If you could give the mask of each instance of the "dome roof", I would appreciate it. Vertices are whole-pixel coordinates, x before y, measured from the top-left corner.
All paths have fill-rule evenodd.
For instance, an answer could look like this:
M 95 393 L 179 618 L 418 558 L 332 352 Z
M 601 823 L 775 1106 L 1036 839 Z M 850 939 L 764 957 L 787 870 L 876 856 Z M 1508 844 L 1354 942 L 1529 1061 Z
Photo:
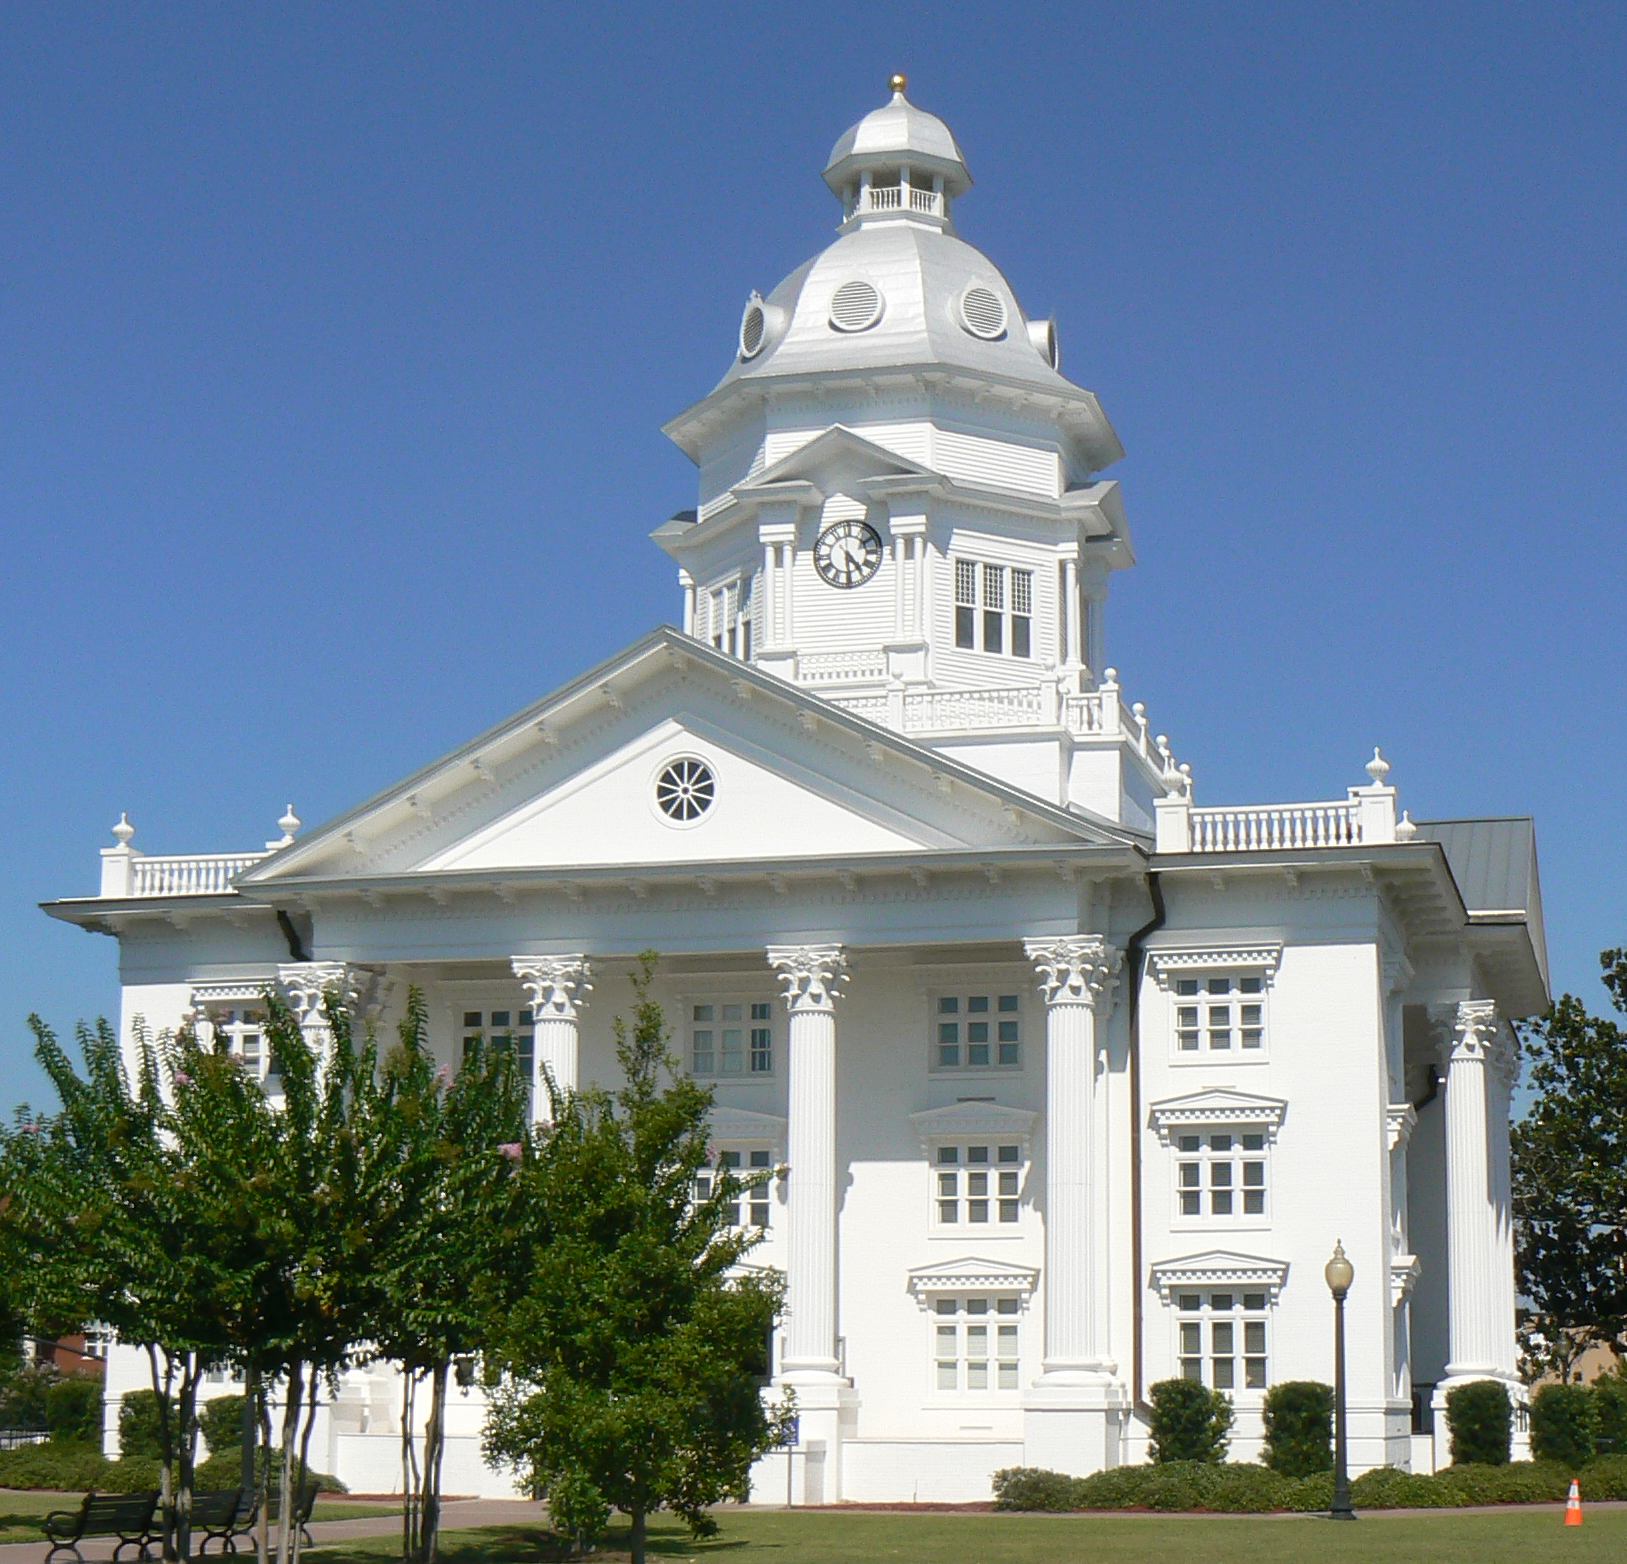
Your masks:
M 952 132 L 942 120 L 906 101 L 903 76 L 894 76 L 891 101 L 866 115 L 835 142 L 823 176 L 830 188 L 837 192 L 862 169 L 903 163 L 943 175 L 945 191 L 952 197 L 962 194 L 973 182 Z

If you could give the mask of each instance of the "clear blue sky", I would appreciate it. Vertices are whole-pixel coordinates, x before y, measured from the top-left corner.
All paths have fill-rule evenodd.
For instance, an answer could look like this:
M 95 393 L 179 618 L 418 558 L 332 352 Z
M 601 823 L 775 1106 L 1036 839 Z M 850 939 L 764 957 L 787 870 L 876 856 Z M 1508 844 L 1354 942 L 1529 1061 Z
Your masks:
M 1594 954 L 1627 939 L 1622 446 L 1627 438 L 1627 5 L 1472 4 L 1102 6 L 10 5 L 0 17 L 0 522 L 4 535 L 0 701 L 0 1102 L 39 1093 L 22 1019 L 34 1008 L 61 1026 L 116 1006 L 115 945 L 45 919 L 37 900 L 90 892 L 121 808 L 150 852 L 258 848 L 288 800 L 315 826 L 677 613 L 672 567 L 645 534 L 694 495 L 693 470 L 658 430 L 727 367 L 741 305 L 829 240 L 836 211 L 817 174 L 837 133 L 881 100 L 892 69 L 958 133 L 978 184 L 957 212 L 963 233 L 1001 263 L 1031 313 L 1059 318 L 1066 371 L 1099 393 L 1128 450 L 1121 477 L 1142 563 L 1120 582 L 1108 623 L 1112 661 L 1197 774 L 1200 802 L 1339 796 L 1378 741 L 1414 815 L 1536 814 L 1556 983 L 1604 1004 Z

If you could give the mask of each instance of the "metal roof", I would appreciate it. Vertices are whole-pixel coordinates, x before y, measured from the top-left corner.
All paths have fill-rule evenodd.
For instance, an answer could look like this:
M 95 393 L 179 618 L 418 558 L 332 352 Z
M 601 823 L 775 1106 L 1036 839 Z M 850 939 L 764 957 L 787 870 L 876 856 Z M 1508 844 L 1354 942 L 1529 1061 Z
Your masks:
M 1437 842 L 1441 846 L 1471 918 L 1501 915 L 1526 922 L 1534 951 L 1546 982 L 1548 966 L 1533 820 L 1529 816 L 1417 822 L 1417 839 Z

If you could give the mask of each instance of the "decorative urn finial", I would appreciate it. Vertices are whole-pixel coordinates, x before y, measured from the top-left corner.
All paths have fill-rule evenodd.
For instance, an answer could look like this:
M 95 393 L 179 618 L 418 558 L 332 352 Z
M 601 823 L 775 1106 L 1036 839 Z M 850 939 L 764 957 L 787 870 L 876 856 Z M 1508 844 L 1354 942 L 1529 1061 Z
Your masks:
M 274 848 L 292 845 L 302 822 L 295 812 L 290 802 L 286 807 L 285 813 L 277 822 L 278 827 L 284 833 L 280 841 L 269 845 Z
M 1411 821 L 1409 811 L 1403 811 L 1402 819 L 1395 826 L 1395 834 L 1397 841 L 1408 842 L 1415 838 L 1417 830 L 1417 824 Z
M 1382 755 L 1379 747 L 1375 746 L 1372 760 L 1367 763 L 1365 768 L 1374 786 L 1381 786 L 1391 769 L 1390 763 L 1386 761 Z
M 894 72 L 889 79 L 889 87 L 891 92 L 898 95 L 902 95 L 906 92 L 908 84 L 907 76 L 902 73 Z
M 112 833 L 115 837 L 120 848 L 128 848 L 135 833 L 135 829 L 128 820 L 126 812 L 121 811 L 119 820 L 112 829 Z

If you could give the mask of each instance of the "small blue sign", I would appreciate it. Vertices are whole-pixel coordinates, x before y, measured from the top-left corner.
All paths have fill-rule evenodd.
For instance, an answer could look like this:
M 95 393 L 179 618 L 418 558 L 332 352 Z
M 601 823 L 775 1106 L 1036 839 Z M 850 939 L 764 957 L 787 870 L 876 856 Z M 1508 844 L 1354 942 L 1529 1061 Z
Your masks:
M 788 1449 L 794 1448 L 800 1443 L 800 1418 L 799 1414 L 793 1414 L 785 1431 L 779 1443 L 779 1448 Z

